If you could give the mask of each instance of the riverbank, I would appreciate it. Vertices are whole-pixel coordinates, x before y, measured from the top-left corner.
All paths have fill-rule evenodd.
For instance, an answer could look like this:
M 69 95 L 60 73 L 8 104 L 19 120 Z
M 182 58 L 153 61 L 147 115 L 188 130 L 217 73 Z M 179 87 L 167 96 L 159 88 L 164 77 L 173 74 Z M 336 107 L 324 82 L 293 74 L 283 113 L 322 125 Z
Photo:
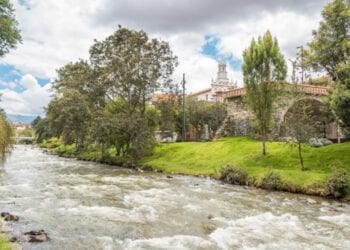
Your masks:
M 166 144 L 161 144 L 156 147 L 153 154 L 140 160 L 143 169 L 155 170 L 170 173 L 174 173 L 199 176 L 208 176 L 219 179 L 220 175 L 220 170 L 228 165 L 233 166 L 246 172 L 248 176 L 246 184 L 264 188 L 262 182 L 265 176 L 272 171 L 280 176 L 282 184 L 280 188 L 275 188 L 285 191 L 315 195 L 326 196 L 325 187 L 327 180 L 335 169 L 344 169 L 349 172 L 350 170 L 350 143 L 335 144 L 319 148 L 314 148 L 304 145 L 303 152 L 306 171 L 301 171 L 300 169 L 297 149 L 283 142 L 268 142 L 268 156 L 261 156 L 261 143 L 256 140 L 244 137 L 233 137 L 231 138 L 223 138 L 213 142 L 193 142 Z M 53 152 L 66 157 L 76 157 L 80 159 L 118 165 L 122 163 L 121 159 L 113 157 L 113 149 L 110 149 L 106 155 L 102 156 L 100 152 L 92 147 L 86 151 L 78 154 L 75 152 L 74 145 L 63 146 L 58 139 L 53 139 L 45 142 L 41 145 Z M 346 198 L 350 199 L 349 190 Z

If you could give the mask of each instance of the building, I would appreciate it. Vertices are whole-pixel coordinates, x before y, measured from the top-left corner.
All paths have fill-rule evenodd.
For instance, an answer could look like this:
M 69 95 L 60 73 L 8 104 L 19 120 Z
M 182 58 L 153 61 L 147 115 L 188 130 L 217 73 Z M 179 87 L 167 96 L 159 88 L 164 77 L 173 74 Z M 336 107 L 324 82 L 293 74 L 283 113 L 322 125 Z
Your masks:
M 218 65 L 218 71 L 217 75 L 216 80 L 212 80 L 210 88 L 204 89 L 200 91 L 191 94 L 189 95 L 198 99 L 196 100 L 201 100 L 213 102 L 223 102 L 224 100 L 221 93 L 237 88 L 237 83 L 232 83 L 234 82 L 230 81 L 227 75 L 227 66 L 225 62 L 221 61 Z
M 12 124 L 12 128 L 17 131 L 24 131 L 24 130 L 32 128 L 31 124 L 25 124 L 19 123 L 17 124 Z

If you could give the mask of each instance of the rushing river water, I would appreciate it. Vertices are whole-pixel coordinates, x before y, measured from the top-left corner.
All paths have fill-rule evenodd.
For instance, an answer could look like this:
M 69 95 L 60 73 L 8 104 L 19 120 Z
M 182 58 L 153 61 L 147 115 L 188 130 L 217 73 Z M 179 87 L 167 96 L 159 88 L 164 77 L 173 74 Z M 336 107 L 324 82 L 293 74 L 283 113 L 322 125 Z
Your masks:
M 4 165 L 0 167 L 0 210 L 10 212 L 20 216 L 19 222 L 5 224 L 3 229 L 9 231 L 23 239 L 23 233 L 30 230 L 45 229 L 51 239 L 48 243 L 34 244 L 23 243 L 24 249 L 242 249 L 345 249 L 350 247 L 350 206 L 315 197 L 259 190 L 235 186 L 224 185 L 216 181 L 184 176 L 174 176 L 171 180 L 162 174 L 150 173 L 140 173 L 125 169 L 57 157 L 43 153 L 40 149 L 27 146 L 17 146 Z

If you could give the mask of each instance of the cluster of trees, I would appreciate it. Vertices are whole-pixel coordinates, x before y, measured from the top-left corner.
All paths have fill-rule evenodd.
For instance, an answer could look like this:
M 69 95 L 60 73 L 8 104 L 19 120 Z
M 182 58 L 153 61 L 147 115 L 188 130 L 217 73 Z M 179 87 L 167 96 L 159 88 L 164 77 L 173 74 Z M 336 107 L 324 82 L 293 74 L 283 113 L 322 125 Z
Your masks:
M 90 61 L 81 60 L 65 65 L 57 71 L 57 78 L 53 84 L 55 95 L 53 99 L 46 108 L 46 117 L 43 119 L 39 117 L 32 122 L 36 133 L 38 143 L 52 137 L 60 137 L 65 144 L 75 144 L 77 151 L 83 150 L 90 145 L 98 146 L 103 154 L 107 148 L 113 147 L 119 157 L 137 159 L 148 152 L 154 144 L 154 130 L 173 131 L 181 133 L 183 124 L 182 101 L 178 86 L 172 83 L 170 77 L 177 63 L 177 59 L 170 49 L 168 43 L 154 39 L 150 39 L 145 32 L 119 27 L 117 31 L 103 41 L 96 41 L 90 50 Z M 214 132 L 219 126 L 226 115 L 226 108 L 222 105 L 210 104 L 189 99 L 186 111 L 186 128 L 195 127 L 196 137 L 203 132 L 204 124 L 208 124 Z M 161 87 L 169 93 L 152 105 L 151 101 L 154 91 Z
M 46 138 L 54 136 L 62 138 L 63 142 L 67 144 L 75 143 L 78 151 L 93 143 L 100 145 L 102 151 L 111 146 L 115 147 L 118 156 L 125 157 L 129 156 L 136 159 L 150 149 L 154 137 L 153 133 L 157 126 L 157 110 L 148 104 L 152 93 L 160 87 L 168 87 L 171 83 L 170 77 L 178 61 L 170 49 L 168 43 L 155 39 L 150 39 L 145 32 L 130 30 L 126 28 L 120 27 L 114 33 L 102 41 L 96 41 L 90 49 L 90 61 L 81 60 L 66 65 L 59 69 L 57 78 L 53 84 L 56 95 L 46 108 L 46 118 L 36 120 L 34 126 L 39 142 Z
M 14 49 L 21 40 L 20 32 L 18 28 L 18 24 L 15 18 L 14 14 L 14 10 L 12 4 L 7 0 L 1 0 L 0 3 L 0 57 L 4 56 L 10 49 Z M 13 142 L 12 136 L 13 134 L 12 128 L 8 120 L 7 120 L 5 112 L 0 108 L 0 158 L 3 158 L 7 152 L 9 152 L 12 146 Z

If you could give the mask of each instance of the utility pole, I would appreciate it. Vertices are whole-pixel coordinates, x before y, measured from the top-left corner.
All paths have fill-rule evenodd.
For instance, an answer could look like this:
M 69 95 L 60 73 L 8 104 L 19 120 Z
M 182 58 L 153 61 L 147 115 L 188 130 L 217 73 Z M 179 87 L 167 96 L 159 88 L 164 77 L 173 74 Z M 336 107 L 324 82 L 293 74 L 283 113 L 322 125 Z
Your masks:
M 183 90 L 183 96 L 182 105 L 183 117 L 182 134 L 182 141 L 185 141 L 186 139 L 186 119 L 185 106 L 186 90 L 185 85 L 186 83 L 185 78 L 185 74 L 183 74 L 182 86 Z
M 304 67 L 303 54 L 304 48 L 303 50 L 303 45 L 299 46 L 298 45 L 297 49 L 301 49 L 300 50 L 301 66 L 300 64 L 301 68 L 302 74 L 301 80 L 301 84 L 305 83 L 304 82 Z

